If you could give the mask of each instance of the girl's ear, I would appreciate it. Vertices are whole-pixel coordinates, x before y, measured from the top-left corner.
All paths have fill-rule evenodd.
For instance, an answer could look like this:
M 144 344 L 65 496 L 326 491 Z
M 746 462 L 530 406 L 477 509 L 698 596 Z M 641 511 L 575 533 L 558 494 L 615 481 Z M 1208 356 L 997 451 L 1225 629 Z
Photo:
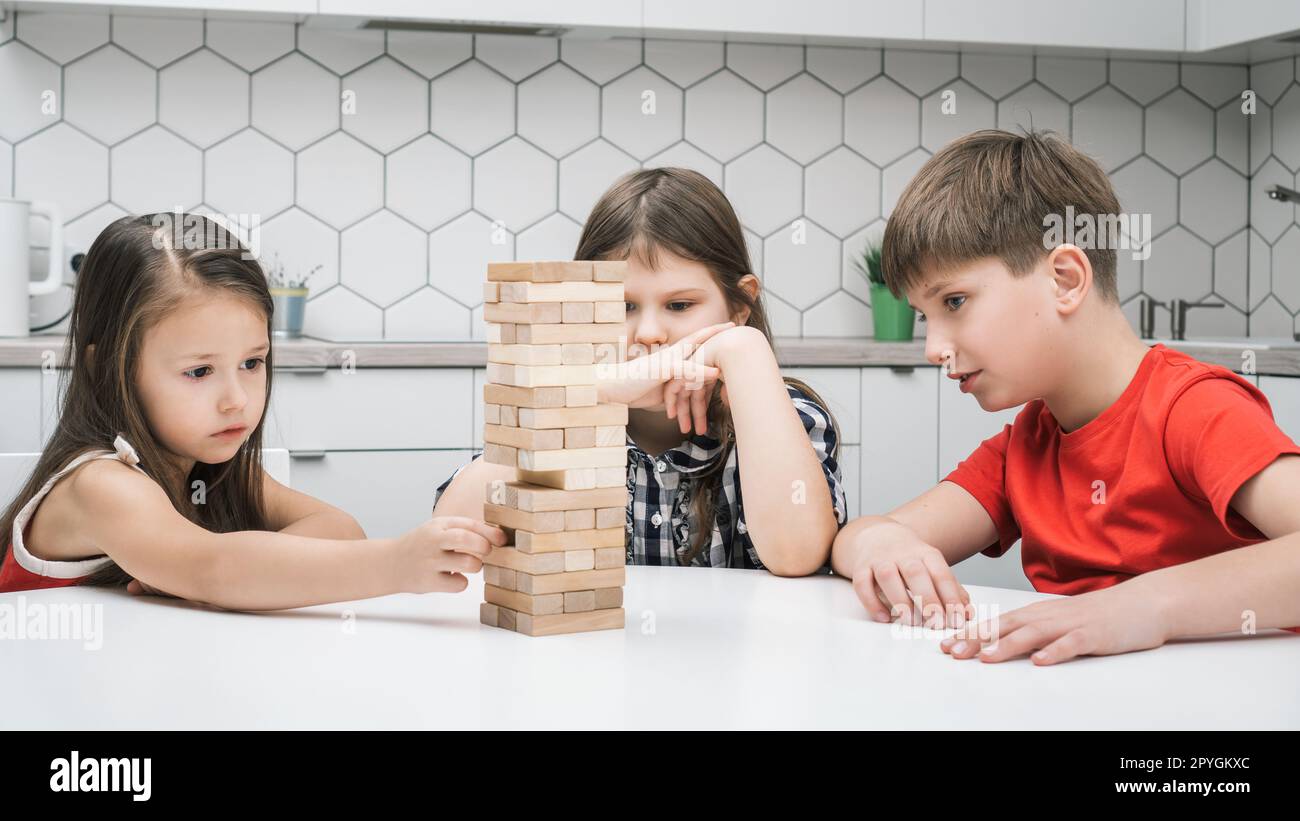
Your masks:
M 761 282 L 755 275 L 747 274 L 741 278 L 738 282 L 739 287 L 747 293 L 752 300 L 757 300 L 761 286 Z M 733 321 L 739 326 L 743 326 L 746 324 L 750 314 L 750 309 L 746 307 L 742 307 Z

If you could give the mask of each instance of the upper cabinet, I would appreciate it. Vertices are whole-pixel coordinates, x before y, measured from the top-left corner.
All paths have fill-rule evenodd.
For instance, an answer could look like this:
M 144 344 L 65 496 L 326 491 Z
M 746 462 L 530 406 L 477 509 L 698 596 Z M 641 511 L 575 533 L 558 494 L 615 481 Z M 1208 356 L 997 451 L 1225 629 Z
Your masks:
M 921 40 L 925 38 L 923 13 L 924 4 L 918 0 L 805 0 L 797 3 L 755 3 L 748 0 L 644 0 L 644 29 L 657 36 L 669 36 L 700 32 L 740 36 L 747 35 Z
M 1166 51 L 1184 51 L 1185 0 L 1090 0 L 1085 4 L 1028 0 L 925 0 L 925 39 L 962 43 L 1033 45 L 1064 47 Z
M 319 14 L 355 16 L 370 18 L 390 18 L 452 22 L 484 22 L 517 25 L 638 29 L 641 24 L 641 0 L 568 0 L 552 3 L 540 3 L 535 0 L 318 0 Z

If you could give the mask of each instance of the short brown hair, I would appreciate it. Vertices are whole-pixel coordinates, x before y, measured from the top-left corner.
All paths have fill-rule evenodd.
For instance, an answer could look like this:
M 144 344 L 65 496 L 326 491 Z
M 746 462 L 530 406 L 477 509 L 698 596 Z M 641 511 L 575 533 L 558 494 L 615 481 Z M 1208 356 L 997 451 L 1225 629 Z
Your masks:
M 1056 133 L 1046 131 L 1017 133 L 987 128 L 956 139 L 930 158 L 907 185 L 889 219 L 884 232 L 881 263 L 886 284 L 897 297 L 923 280 L 925 267 L 958 265 L 989 256 L 999 258 L 1015 277 L 1028 273 L 1045 253 L 1045 222 L 1050 214 L 1065 217 L 1070 206 L 1075 214 L 1118 215 L 1120 207 L 1109 178 L 1096 162 Z M 1118 304 L 1114 243 L 1093 242 L 1104 247 L 1085 249 L 1094 272 L 1094 281 L 1104 297 Z

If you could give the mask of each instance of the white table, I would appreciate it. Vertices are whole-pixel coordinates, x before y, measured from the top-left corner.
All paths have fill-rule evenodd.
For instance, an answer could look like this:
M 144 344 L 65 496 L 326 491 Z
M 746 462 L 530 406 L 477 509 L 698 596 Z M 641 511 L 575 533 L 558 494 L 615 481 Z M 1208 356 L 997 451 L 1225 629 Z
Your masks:
M 479 625 L 480 577 L 462 595 L 409 595 L 263 614 L 223 612 L 175 600 L 132 597 L 119 590 L 67 589 L 0 595 L 0 606 L 65 603 L 102 604 L 103 646 L 89 651 L 81 640 L 0 640 L 0 729 L 37 728 L 691 728 L 1057 728 L 1300 729 L 1300 636 L 1280 631 L 1173 643 L 1152 651 L 1037 668 L 1025 659 L 995 665 L 950 659 L 937 648 L 940 632 L 898 638 L 896 627 L 869 622 L 846 580 L 829 577 L 782 579 L 757 571 L 630 567 L 626 589 L 627 629 L 536 639 Z M 975 605 L 1012 609 L 1046 595 L 970 586 Z

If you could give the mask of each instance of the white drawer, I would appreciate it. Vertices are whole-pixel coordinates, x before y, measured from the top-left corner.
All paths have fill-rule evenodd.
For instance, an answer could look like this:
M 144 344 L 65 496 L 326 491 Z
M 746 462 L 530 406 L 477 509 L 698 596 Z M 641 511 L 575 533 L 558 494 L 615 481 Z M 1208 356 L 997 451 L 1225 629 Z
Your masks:
M 0 373 L 0 396 L 3 400 L 0 404 L 0 452 L 31 452 L 41 450 L 41 423 L 42 405 L 41 370 L 37 368 L 1 368 Z
M 405 368 L 371 368 L 345 372 L 338 369 L 310 372 L 275 370 L 272 402 L 263 443 L 268 447 L 287 447 L 290 451 L 467 448 L 472 446 L 473 393 L 471 369 Z

